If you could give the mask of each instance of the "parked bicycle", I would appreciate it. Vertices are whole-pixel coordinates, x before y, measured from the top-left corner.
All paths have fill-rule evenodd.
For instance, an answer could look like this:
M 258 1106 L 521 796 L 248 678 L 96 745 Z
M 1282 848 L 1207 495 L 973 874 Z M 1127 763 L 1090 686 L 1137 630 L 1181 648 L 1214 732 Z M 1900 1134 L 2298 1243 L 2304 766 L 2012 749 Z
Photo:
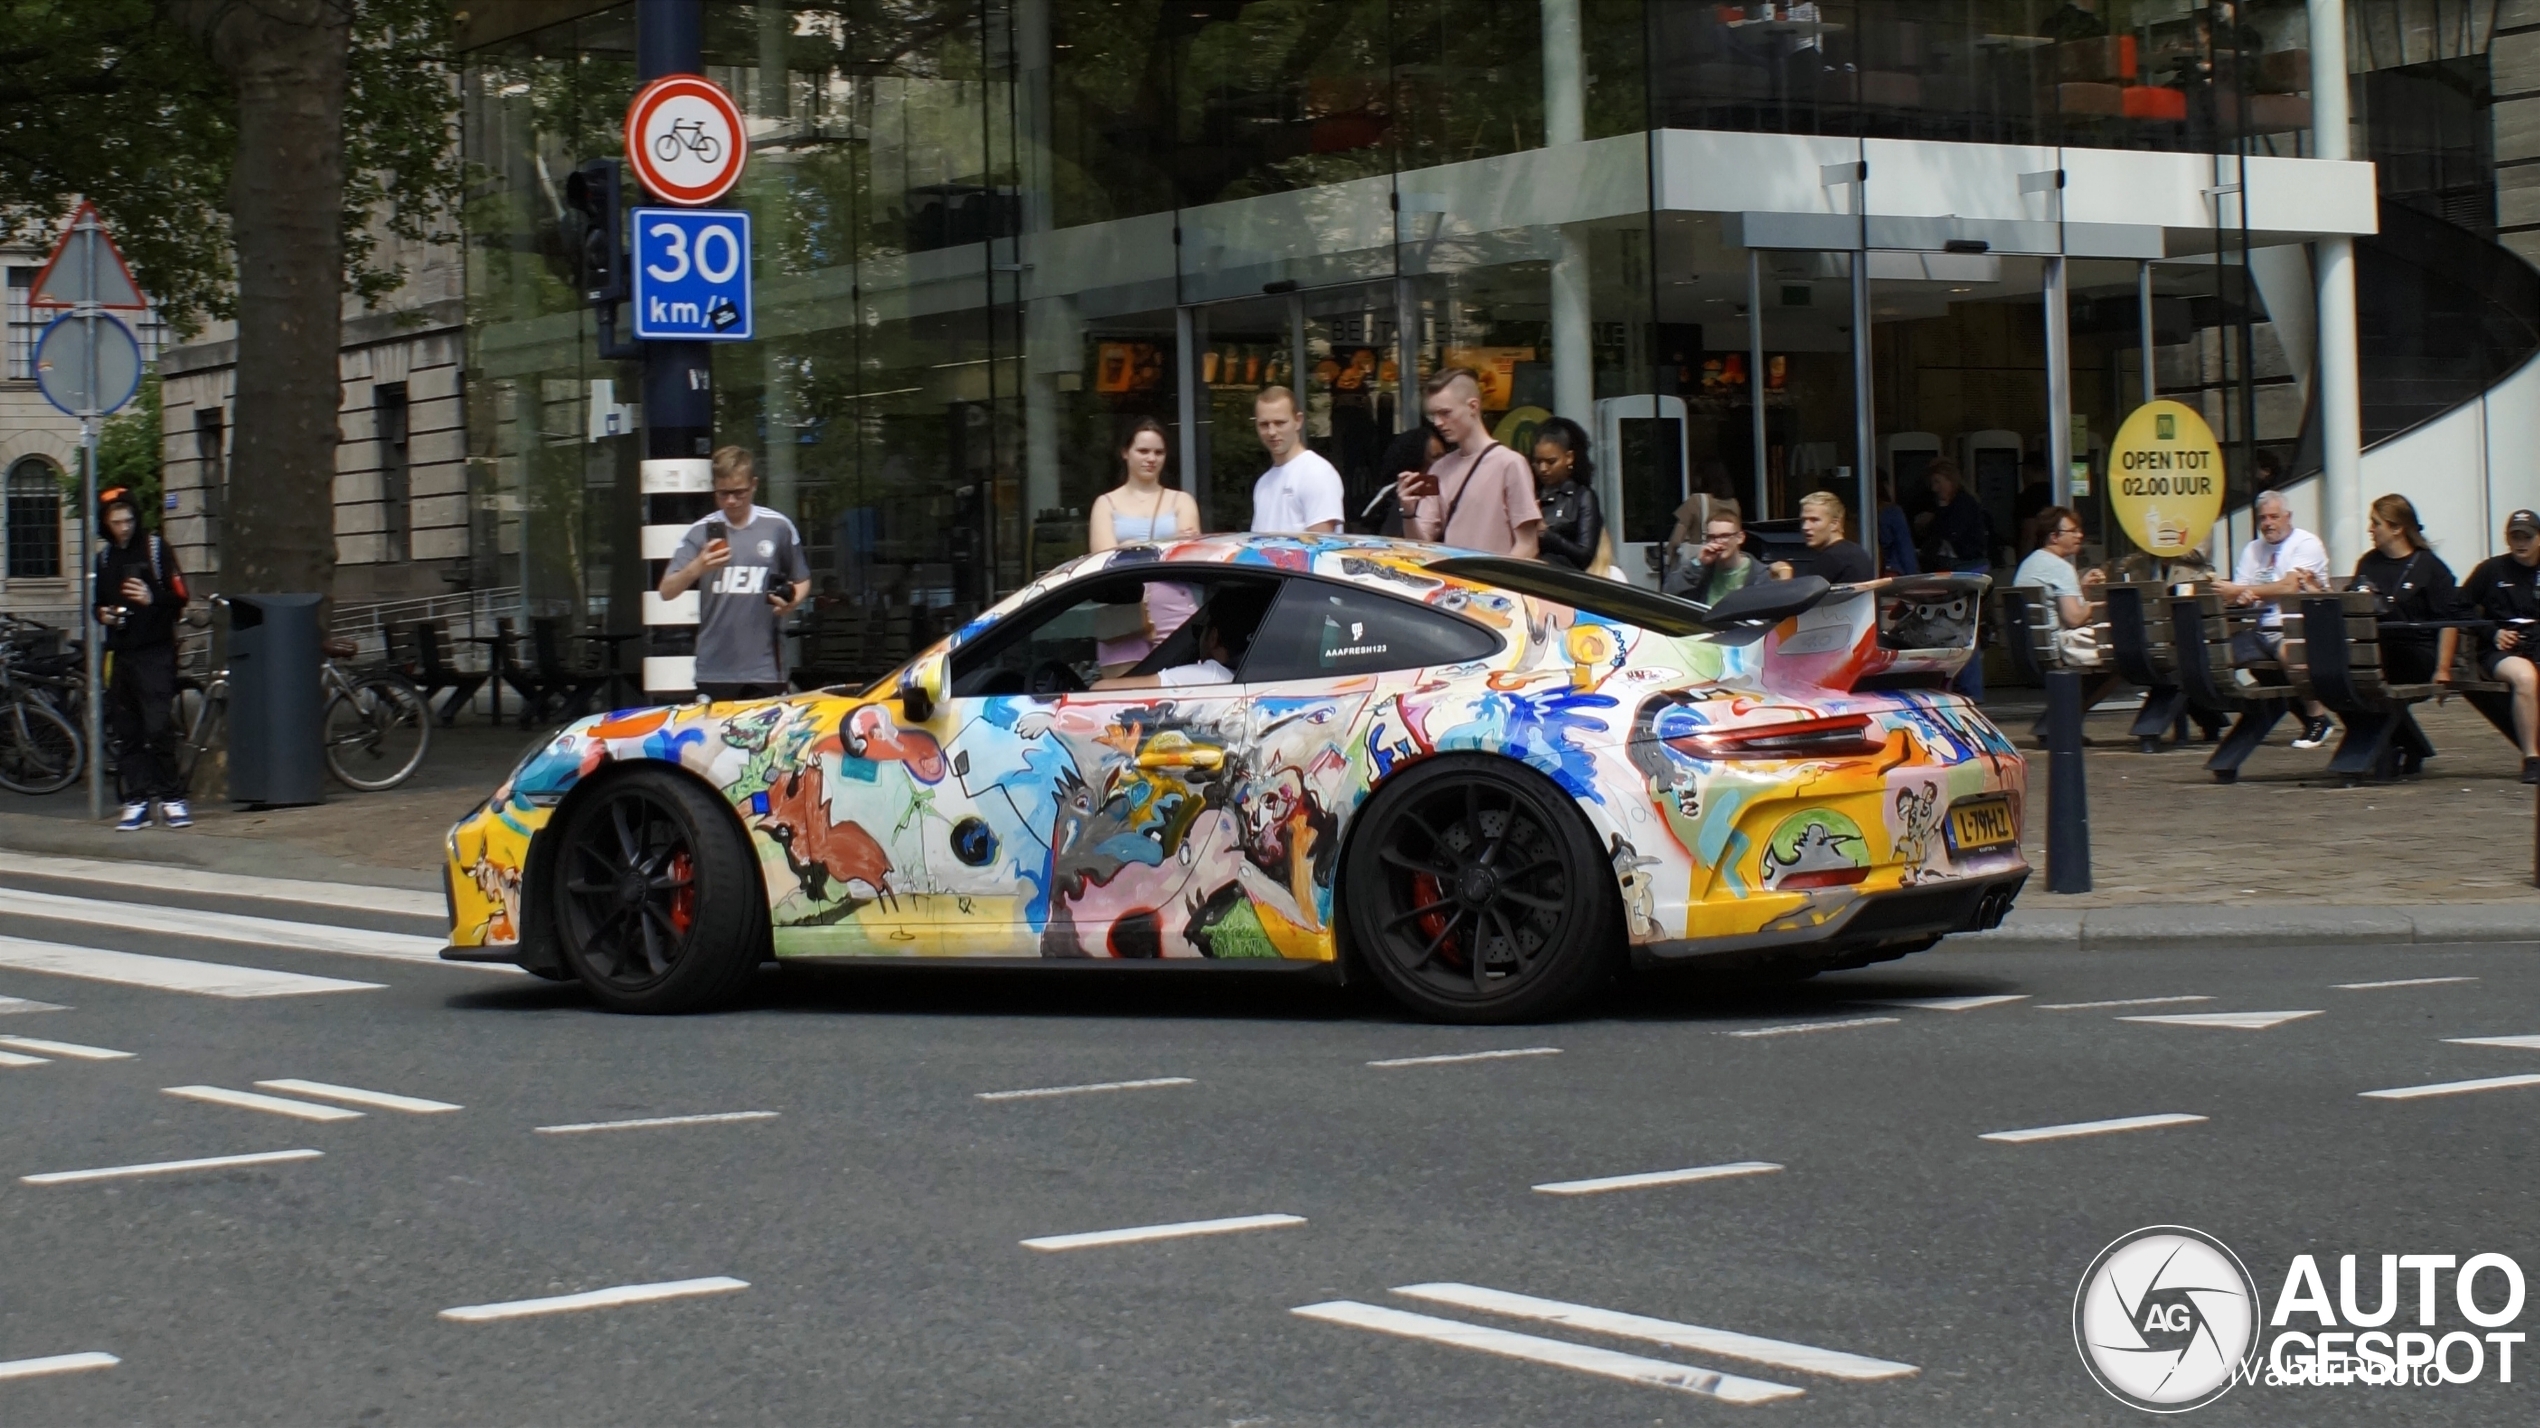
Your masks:
M 0 627 L 0 788 L 23 794 L 49 794 L 71 786 L 83 772 L 86 749 L 77 723 L 77 653 L 62 653 L 59 630 L 8 618 Z
M 326 696 L 320 724 L 323 754 L 330 773 L 345 786 L 362 791 L 383 791 L 406 781 L 421 764 L 430 746 L 430 713 L 422 692 L 402 675 L 383 669 L 349 671 L 337 662 L 355 653 L 350 641 L 325 641 L 320 676 Z M 181 681 L 177 697 L 178 727 L 184 732 L 177 749 L 178 775 L 190 787 L 204 755 L 217 741 L 227 715 L 228 671 L 222 668 L 202 681 Z

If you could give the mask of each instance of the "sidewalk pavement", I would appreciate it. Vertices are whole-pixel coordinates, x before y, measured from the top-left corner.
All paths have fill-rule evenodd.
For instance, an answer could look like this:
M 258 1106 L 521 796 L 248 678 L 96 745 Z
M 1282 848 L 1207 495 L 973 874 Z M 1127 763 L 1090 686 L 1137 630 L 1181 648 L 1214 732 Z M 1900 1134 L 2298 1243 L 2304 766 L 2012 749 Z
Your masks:
M 2471 709 L 2420 705 L 2418 718 L 2439 751 L 2422 778 L 2346 790 L 2324 776 L 2330 750 L 2291 750 L 2297 727 L 2288 719 L 2231 785 L 2216 784 L 2202 768 L 2205 745 L 2143 756 L 2124 735 L 2132 711 L 2108 708 L 2089 719 L 2088 775 L 2095 891 L 2073 896 L 2045 891 L 2046 757 L 2033 749 L 2025 850 L 2037 871 L 2002 930 L 1951 940 L 1959 947 L 2119 947 L 2230 942 L 2540 942 L 2540 890 L 2532 884 L 2535 790 L 2519 783 L 2519 754 Z M 169 863 L 237 873 L 438 890 L 441 840 L 449 826 L 492 791 L 537 735 L 464 717 L 455 729 L 436 729 L 430 757 L 408 785 L 378 794 L 328 787 L 325 805 L 251 812 L 209 799 L 195 806 L 195 829 L 122 834 L 85 818 L 85 793 L 77 789 L 40 799 L 0 794 L 0 849 Z M 2008 691 L 1990 712 L 2028 750 L 2035 691 Z

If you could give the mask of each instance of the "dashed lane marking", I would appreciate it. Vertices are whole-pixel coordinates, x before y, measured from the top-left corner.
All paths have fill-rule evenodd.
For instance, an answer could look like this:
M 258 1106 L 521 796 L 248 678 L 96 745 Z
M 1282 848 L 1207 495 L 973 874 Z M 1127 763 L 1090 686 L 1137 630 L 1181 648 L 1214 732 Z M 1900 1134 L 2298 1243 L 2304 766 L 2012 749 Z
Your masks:
M 2390 1100 L 2408 1100 L 2447 1096 L 2493 1090 L 2540 1085 L 2540 1073 L 2467 1080 L 2367 1091 L 2359 1094 L 2364 1098 Z
M 271 997 L 381 988 L 379 984 L 0 936 L 0 966 L 23 970 L 152 989 L 236 999 Z
M 1367 1061 L 1367 1066 L 1379 1068 L 1394 1068 L 1530 1057 L 1561 1054 L 1561 1047 L 1526 1047 Z
M 1776 1163 L 1748 1161 L 1699 1167 L 1538 1184 L 1532 1187 L 1536 1192 L 1562 1196 L 1573 1196 L 1780 1172 L 1784 1167 Z
M 2480 980 L 2477 976 L 2446 976 L 2339 984 L 2333 984 L 2332 989 L 2345 990 L 2376 990 L 2474 982 Z
M 749 1288 L 747 1281 L 721 1276 L 613 1287 L 573 1294 L 451 1308 L 440 1311 L 438 1318 L 460 1322 L 484 1322 L 727 1293 Z
M 0 996 L 0 1014 L 26 1013 L 67 1010 L 63 1005 L 27 999 L 5 996 Z
M 135 1053 L 80 1044 L 16 1036 L 0 1036 L 0 1045 L 20 1051 L 38 1053 L 70 1059 L 98 1061 L 132 1059 Z
M 20 1177 L 22 1183 L 33 1185 L 69 1184 L 111 1179 L 140 1177 L 288 1162 L 319 1158 L 324 1153 L 314 1149 L 287 1150 L 35 1174 Z
M 781 1113 L 770 1111 L 744 1111 L 543 1126 L 533 1128 L 536 1133 L 558 1135 L 633 1129 L 641 1129 L 774 1119 Z
M 1299 1215 L 1273 1213 L 1038 1237 L 1019 1241 L 1024 1247 L 1049 1252 L 1223 1234 L 1303 1224 L 1307 1221 Z
M 2318 1010 L 2168 1014 L 2121 1017 L 2121 1021 L 2151 1024 L 2250 1030 L 2261 1030 L 2323 1014 Z
M 2209 1002 L 2215 998 L 2205 995 L 2179 995 L 2098 1001 L 2051 1004 L 2042 1004 L 2035 1009 L 2049 1011 L 2097 1010 Z
M 1784 1341 L 1460 1283 L 1429 1283 L 1395 1287 L 1393 1294 L 1511 1317 L 1537 1321 L 1850 1381 L 1878 1381 L 1913 1376 L 1920 1371 L 1915 1365 Z
M 204 1085 L 190 1085 L 163 1088 L 163 1093 L 181 1098 L 293 1117 L 306 1120 L 327 1122 L 359 1118 L 365 1113 L 344 1108 Z
M 440 894 L 394 888 L 290 879 L 255 877 L 160 864 L 145 864 L 12 853 L 9 871 L 60 880 L 129 887 L 139 884 L 158 889 L 325 907 L 358 907 L 364 910 L 440 919 L 448 914 Z
M 2003 994 L 1909 998 L 1861 999 L 1861 1004 L 1866 1005 L 1953 1012 L 1961 1012 L 2026 1000 L 2026 994 Z
M 1305 1318 L 1563 1368 L 1652 1387 L 1665 1388 L 1735 1404 L 1759 1404 L 1804 1396 L 1801 1388 L 1589 1346 L 1352 1301 L 1338 1300 L 1298 1307 L 1290 1312 Z
M 0 1380 L 7 1380 L 110 1367 L 121 1362 L 115 1355 L 99 1352 L 84 1352 L 0 1362 Z
M 2182 1113 L 2161 1113 L 1984 1133 L 1978 1137 L 1984 1140 L 2009 1144 L 2022 1144 L 2067 1139 L 2206 1122 L 2209 1118 L 2202 1115 Z
M 2448 1044 L 2456 1044 L 2511 1049 L 2540 1050 L 2540 1035 L 2508 1035 L 2510 1036 L 2453 1038 L 2445 1039 Z
M 28 1067 L 51 1064 L 46 1058 L 9 1052 L 0 1052 L 0 1067 Z
M 453 1103 L 312 1081 L 285 1078 L 259 1081 L 254 1084 L 262 1088 L 350 1104 L 417 1114 L 432 1114 L 458 1111 L 464 1107 Z
M 1857 1027 L 1897 1024 L 1903 1019 L 1895 1017 L 1864 1017 L 1833 1021 L 1796 1023 L 1728 1031 L 1720 1034 L 1741 1038 L 1758 1038 L 1817 1032 Z
M 440 960 L 441 939 L 239 914 L 180 909 L 0 888 L 0 912 L 126 930 L 151 932 L 293 950 L 357 956 L 444 967 L 470 967 L 527 976 L 520 968 L 499 964 L 451 963 Z
M 992 1102 L 1046 1098 L 1084 1094 L 1167 1087 L 1195 1084 L 1194 1077 L 1161 1077 L 1156 1078 L 1017 1090 L 975 1093 L 975 1099 Z

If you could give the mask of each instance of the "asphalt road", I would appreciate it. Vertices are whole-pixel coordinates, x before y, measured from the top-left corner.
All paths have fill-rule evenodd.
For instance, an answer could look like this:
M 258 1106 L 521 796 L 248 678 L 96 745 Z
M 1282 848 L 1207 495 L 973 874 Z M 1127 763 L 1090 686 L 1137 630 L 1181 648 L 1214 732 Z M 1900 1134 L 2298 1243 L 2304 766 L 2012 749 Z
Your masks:
M 1409 1023 L 1370 994 L 1235 974 L 769 973 L 743 1010 L 671 1021 L 606 1016 L 568 987 L 400 958 L 439 929 L 363 895 L 332 907 L 58 881 L 0 872 L 0 976 L 0 1023 L 0 1109 L 0 1423 L 1355 1425 L 2139 1422 L 2086 1375 L 2072 1341 L 2074 1286 L 2101 1246 L 2139 1225 L 2189 1224 L 2229 1243 L 2271 1297 L 2292 1255 L 2356 1253 L 2507 1253 L 2540 1271 L 2529 1128 L 2540 1085 L 2391 1102 L 2371 1090 L 2540 1071 L 2540 1050 L 2451 1045 L 2446 1038 L 2540 1033 L 2540 948 L 2272 950 L 2162 954 L 1937 953 L 1779 989 L 1637 980 L 1574 1022 L 1490 1031 Z M 2192 1416 L 2197 1423 L 2529 1423 L 2540 1399 L 2518 1381 L 2417 1389 L 2245 1387 Z M 1444 1282 L 1877 1358 L 1854 1378 L 1510 1314 L 1397 1291 Z M 615 1287 L 723 1279 L 676 1299 L 470 1321 L 442 1312 Z M 411 934 L 358 955 L 301 949 L 183 908 Z M 1041 1250 L 1025 1239 L 1259 1214 L 1303 1219 L 1218 1235 Z M 101 979 L 236 980 L 236 967 L 375 985 L 236 998 Z M 298 1149 L 323 1154 L 248 1167 L 30 1185 L 54 1172 Z M 1696 1367 L 1804 1392 L 1757 1405 L 1589 1372 L 1580 1363 L 1707 1386 Z M 1779 1169 L 1590 1193 L 1546 1194 L 1545 1184 L 1751 1161 Z M 2205 1121 L 2014 1145 L 1984 1133 L 2166 1112 Z M 1370 1309 L 1509 1335 L 1477 1346 L 1377 1331 Z M 2260 1029 L 2131 1022 L 2127 1015 L 2315 1011 Z M 288 1079 L 447 1103 L 427 1113 L 257 1083 Z M 114 1355 L 112 1367 L 8 1377 L 11 1364 L 76 1352 Z M 298 1115 L 168 1094 L 169 1086 L 280 1096 Z M 757 1118 L 556 1133 L 539 1127 L 738 1112 Z M 983 1094 L 1162 1078 L 1177 1084 L 990 1100 Z M 120 963 L 38 944 L 142 953 L 181 965 Z M 1491 1051 L 1535 1053 L 1391 1067 L 1371 1062 Z M 1885 1000 L 2014 997 L 1957 1011 Z M 5 1037 L 132 1053 L 98 1060 Z M 67 954 L 90 978 L 31 968 Z M 2469 978 L 2354 990 L 2340 983 Z M 359 1118 L 300 1119 L 330 1102 Z

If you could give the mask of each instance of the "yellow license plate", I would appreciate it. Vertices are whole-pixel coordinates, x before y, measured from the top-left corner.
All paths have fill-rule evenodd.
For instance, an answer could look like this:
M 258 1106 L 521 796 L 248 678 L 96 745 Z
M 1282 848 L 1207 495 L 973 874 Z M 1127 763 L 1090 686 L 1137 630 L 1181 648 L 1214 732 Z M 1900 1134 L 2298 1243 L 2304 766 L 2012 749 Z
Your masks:
M 2008 800 L 2000 797 L 1988 797 L 1960 803 L 1952 808 L 1949 815 L 1949 836 L 1953 851 L 1963 854 L 2014 843 L 2018 836 Z

